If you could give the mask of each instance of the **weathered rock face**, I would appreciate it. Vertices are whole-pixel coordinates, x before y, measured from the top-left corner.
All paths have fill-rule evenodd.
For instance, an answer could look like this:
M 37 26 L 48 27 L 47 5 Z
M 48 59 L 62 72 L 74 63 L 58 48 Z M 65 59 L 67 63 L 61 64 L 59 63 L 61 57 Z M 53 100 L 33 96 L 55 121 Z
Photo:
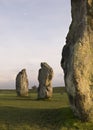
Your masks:
M 42 64 L 41 62 L 41 69 L 39 70 L 38 79 L 39 83 L 38 92 L 38 99 L 51 98 L 52 97 L 52 93 L 53 91 L 51 81 L 52 83 L 53 74 L 53 70 L 47 63 L 43 62 Z
M 72 22 L 69 29 L 69 32 L 66 39 L 66 44 L 63 49 L 61 65 L 64 71 L 64 76 L 66 89 L 69 97 L 70 102 L 72 109 L 77 116 L 83 121 L 93 120 L 93 0 L 71 0 L 72 11 Z
M 28 81 L 26 71 L 24 68 L 21 72 L 20 71 L 16 78 L 16 91 L 18 96 L 28 96 Z

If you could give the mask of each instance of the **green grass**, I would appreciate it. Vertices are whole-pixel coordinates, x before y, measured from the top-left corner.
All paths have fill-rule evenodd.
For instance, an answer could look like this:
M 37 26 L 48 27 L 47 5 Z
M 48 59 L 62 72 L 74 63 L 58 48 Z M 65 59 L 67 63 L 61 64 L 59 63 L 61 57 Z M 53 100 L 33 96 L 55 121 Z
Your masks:
M 57 88 L 57 92 L 55 89 L 53 96 L 54 97 L 50 100 L 37 100 L 37 94 L 34 92 L 30 92 L 33 90 L 30 90 L 29 97 L 26 98 L 22 97 L 17 97 L 15 91 L 10 91 L 8 90 L 4 91 L 0 91 L 0 130 L 93 130 L 93 124 L 91 123 L 83 123 L 73 116 L 73 114 L 71 110 L 70 109 L 68 100 L 67 96 L 65 92 L 62 87 L 62 94 Z

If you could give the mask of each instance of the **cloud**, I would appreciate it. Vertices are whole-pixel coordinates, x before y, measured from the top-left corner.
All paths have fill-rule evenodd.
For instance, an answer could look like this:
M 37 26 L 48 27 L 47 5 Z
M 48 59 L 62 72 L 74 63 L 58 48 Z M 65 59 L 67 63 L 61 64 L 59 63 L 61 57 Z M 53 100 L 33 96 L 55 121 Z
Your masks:
M 25 12 L 24 11 L 24 16 L 27 16 L 29 14 Z

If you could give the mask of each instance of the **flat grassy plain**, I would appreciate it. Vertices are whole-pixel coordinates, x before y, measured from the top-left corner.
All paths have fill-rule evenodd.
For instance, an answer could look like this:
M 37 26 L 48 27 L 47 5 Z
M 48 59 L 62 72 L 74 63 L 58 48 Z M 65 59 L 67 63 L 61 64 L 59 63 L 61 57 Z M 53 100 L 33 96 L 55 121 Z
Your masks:
M 29 93 L 29 97 L 23 98 L 25 97 L 18 97 L 16 96 L 16 92 L 11 90 L 0 90 L 0 130 L 93 130 L 93 123 L 83 123 L 80 121 L 75 117 L 74 116 L 71 110 L 70 111 L 69 103 L 67 95 L 64 90 L 64 88 L 54 88 L 54 92 L 53 97 L 51 100 L 37 100 L 37 95 L 36 91 L 32 91 L 32 89 Z

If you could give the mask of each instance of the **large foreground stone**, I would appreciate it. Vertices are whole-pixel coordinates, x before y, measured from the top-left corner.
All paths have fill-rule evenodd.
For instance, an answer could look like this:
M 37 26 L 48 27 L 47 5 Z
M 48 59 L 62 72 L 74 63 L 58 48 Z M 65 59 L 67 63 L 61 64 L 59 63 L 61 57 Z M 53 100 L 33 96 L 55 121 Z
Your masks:
M 69 32 L 66 39 L 66 44 L 63 49 L 62 55 L 62 59 L 61 64 L 64 71 L 64 76 L 66 89 L 68 94 L 72 110 L 74 111 L 75 115 L 77 115 L 81 120 L 85 121 L 89 121 L 93 120 L 93 0 L 71 0 L 71 4 L 72 8 L 71 13 L 72 11 L 72 22 L 69 29 Z
M 28 96 L 28 81 L 26 71 L 26 69 L 24 69 L 20 72 L 19 72 L 16 78 L 16 91 L 18 96 Z
M 51 81 L 52 83 L 53 74 L 53 70 L 47 63 L 43 62 L 42 64 L 41 62 L 41 69 L 39 70 L 38 79 L 39 83 L 38 92 L 38 99 L 52 98 L 50 97 L 52 97 L 52 93 L 53 91 Z

